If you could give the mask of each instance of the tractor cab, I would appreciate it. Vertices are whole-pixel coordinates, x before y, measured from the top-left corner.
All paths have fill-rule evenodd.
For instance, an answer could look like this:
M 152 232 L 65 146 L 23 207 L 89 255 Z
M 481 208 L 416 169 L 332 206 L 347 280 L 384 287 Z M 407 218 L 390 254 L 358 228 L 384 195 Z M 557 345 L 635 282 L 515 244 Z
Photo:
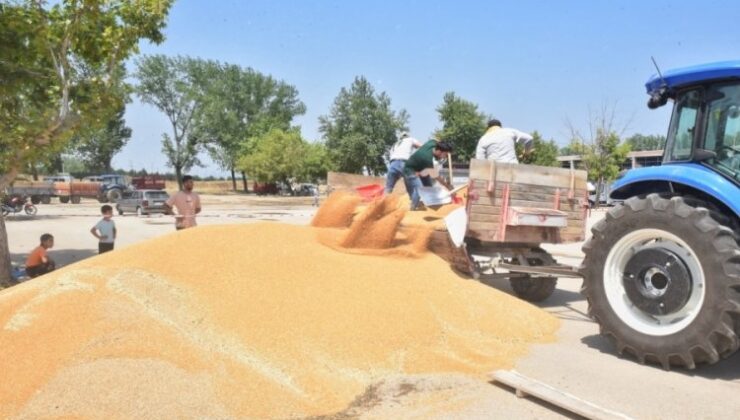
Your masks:
M 669 127 L 663 163 L 698 163 L 717 172 L 736 183 L 740 182 L 740 61 L 718 63 L 677 70 L 651 78 L 646 85 L 650 99 L 647 106 L 654 108 L 665 104 L 669 98 L 674 101 L 674 108 Z

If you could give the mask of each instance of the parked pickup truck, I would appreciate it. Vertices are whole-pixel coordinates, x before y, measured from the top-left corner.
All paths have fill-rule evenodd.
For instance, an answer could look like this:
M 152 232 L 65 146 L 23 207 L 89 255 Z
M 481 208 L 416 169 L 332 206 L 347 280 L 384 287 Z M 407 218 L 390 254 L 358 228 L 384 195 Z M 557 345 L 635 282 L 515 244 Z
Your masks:
M 137 191 L 125 192 L 123 197 L 116 202 L 116 208 L 119 214 L 122 215 L 127 212 L 135 213 L 140 216 L 156 213 L 164 213 L 165 209 L 164 204 L 169 197 L 167 192 L 159 190 L 135 190 Z

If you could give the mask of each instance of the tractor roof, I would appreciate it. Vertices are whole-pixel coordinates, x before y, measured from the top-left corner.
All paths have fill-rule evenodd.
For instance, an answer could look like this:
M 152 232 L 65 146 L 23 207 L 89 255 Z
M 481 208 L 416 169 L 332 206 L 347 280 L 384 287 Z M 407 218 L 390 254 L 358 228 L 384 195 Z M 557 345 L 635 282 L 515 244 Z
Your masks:
M 726 61 L 722 62 L 711 63 L 682 68 L 669 70 L 664 73 L 662 78 L 657 74 L 652 76 L 646 83 L 646 89 L 648 94 L 652 94 L 664 87 L 671 91 L 684 86 L 701 83 L 713 80 L 733 78 L 740 78 L 740 61 Z

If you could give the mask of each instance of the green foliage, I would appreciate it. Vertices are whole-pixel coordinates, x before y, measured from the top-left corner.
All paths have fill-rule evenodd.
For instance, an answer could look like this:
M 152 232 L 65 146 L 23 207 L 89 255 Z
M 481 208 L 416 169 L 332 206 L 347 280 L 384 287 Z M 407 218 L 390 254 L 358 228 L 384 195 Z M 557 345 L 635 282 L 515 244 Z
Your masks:
M 452 143 L 454 147 L 454 153 L 457 159 L 464 161 L 474 158 L 477 144 L 481 136 L 485 133 L 486 129 L 487 116 L 478 110 L 478 105 L 456 96 L 454 92 L 449 92 L 444 95 L 443 102 L 436 110 L 439 114 L 440 121 L 443 123 L 443 127 L 435 133 L 436 137 L 442 140 L 447 141 Z
M 545 141 L 537 131 L 532 132 L 533 142 L 533 150 L 528 154 L 524 154 L 524 147 L 518 144 L 516 145 L 517 149 L 517 155 L 520 156 L 520 163 L 533 165 L 557 167 L 561 165 L 557 159 L 558 155 L 558 147 L 554 140 Z
M 139 82 L 135 89 L 142 102 L 155 106 L 166 115 L 172 126 L 172 135 L 163 132 L 162 141 L 162 150 L 168 160 L 168 165 L 174 169 L 179 181 L 183 173 L 200 164 L 198 157 L 202 141 L 194 134 L 194 124 L 204 105 L 208 84 L 218 72 L 218 66 L 215 62 L 179 56 L 169 57 L 162 55 L 144 56 L 139 62 L 136 77 Z
M 84 170 L 93 173 L 106 173 L 112 171 L 111 163 L 113 158 L 125 145 L 129 140 L 131 136 L 131 129 L 125 125 L 124 114 L 126 109 L 122 106 L 112 119 L 110 119 L 104 127 L 93 126 L 87 129 L 80 130 L 76 136 L 72 139 L 72 150 L 75 155 L 79 157 L 84 165 Z
M 629 144 L 620 144 L 619 136 L 614 132 L 606 132 L 598 128 L 593 142 L 589 144 L 584 143 L 578 139 L 574 139 L 569 146 L 574 153 L 581 155 L 582 159 L 583 168 L 587 170 L 589 179 L 596 181 L 596 197 L 600 196 L 602 188 L 609 182 L 615 179 L 619 172 L 622 164 L 626 159 L 631 149 Z
M 636 151 L 655 150 L 659 150 L 665 148 L 666 137 L 661 135 L 643 135 L 638 133 L 626 139 L 625 143 L 630 145 L 632 151 Z
M 326 176 L 327 171 L 332 169 L 330 157 L 328 151 L 322 143 L 308 143 L 302 139 L 298 130 L 294 129 L 286 131 L 276 128 L 254 138 L 254 150 L 240 158 L 237 163 L 237 168 L 250 174 L 252 178 L 259 182 L 283 182 L 289 185 L 291 181 L 315 181 Z
M 273 129 L 289 130 L 294 117 L 305 113 L 305 106 L 298 98 L 298 92 L 295 87 L 274 79 L 250 68 L 242 68 L 236 65 L 218 64 L 213 75 L 209 79 L 205 88 L 201 111 L 197 115 L 194 128 L 195 136 L 203 143 L 210 155 L 223 169 L 234 170 L 239 156 L 250 152 L 253 147 L 251 140 Z
M 319 118 L 321 132 L 326 146 L 332 154 L 338 170 L 353 173 L 362 173 L 365 168 L 372 174 L 381 174 L 386 171 L 385 156 L 387 152 L 397 139 L 397 132 L 406 129 L 409 116 L 405 110 L 395 111 L 391 110 L 391 100 L 385 92 L 377 94 L 366 78 L 358 76 L 349 88 L 342 88 L 335 99 L 330 114 Z
M 0 188 L 10 182 L 19 169 L 59 153 L 64 149 L 75 128 L 104 124 L 122 105 L 126 92 L 121 63 L 137 52 L 140 39 L 158 42 L 163 40 L 162 30 L 171 4 L 171 0 L 134 0 L 126 2 L 92 0 L 68 1 L 49 3 L 43 2 L 5 2 L 0 5 L 0 132 L 4 133 L 0 141 L 0 172 L 5 174 L 0 181 Z
M 317 142 L 315 143 L 306 143 L 304 149 L 303 157 L 297 177 L 298 182 L 308 182 L 317 183 L 319 180 L 326 179 L 328 172 L 334 170 L 335 166 L 328 148 L 323 143 Z

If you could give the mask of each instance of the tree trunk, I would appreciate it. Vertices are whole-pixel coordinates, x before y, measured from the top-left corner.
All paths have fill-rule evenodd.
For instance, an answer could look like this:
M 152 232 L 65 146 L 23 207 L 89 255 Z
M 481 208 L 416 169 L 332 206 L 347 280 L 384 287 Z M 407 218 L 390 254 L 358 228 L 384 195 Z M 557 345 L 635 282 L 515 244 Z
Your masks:
M 38 181 L 38 169 L 36 165 L 35 164 L 31 164 L 30 167 L 33 178 L 34 181 Z
M 235 171 L 233 167 L 232 167 L 230 171 L 231 173 L 232 185 L 234 193 L 235 192 L 237 191 L 237 187 L 235 175 Z
M 182 179 L 182 167 L 178 165 L 174 165 L 176 180 L 178 184 L 178 189 L 180 192 L 183 188 Z
M 13 280 L 11 278 L 11 265 L 9 247 L 7 232 L 4 217 L 0 216 L 0 289 L 8 287 L 14 284 Z
M 64 168 L 62 156 L 61 154 L 57 154 L 52 160 L 52 171 L 58 173 L 62 173 L 64 172 Z
M 247 193 L 248 192 L 248 188 L 246 175 L 244 171 L 241 171 L 241 173 L 243 184 L 243 188 L 245 193 Z

